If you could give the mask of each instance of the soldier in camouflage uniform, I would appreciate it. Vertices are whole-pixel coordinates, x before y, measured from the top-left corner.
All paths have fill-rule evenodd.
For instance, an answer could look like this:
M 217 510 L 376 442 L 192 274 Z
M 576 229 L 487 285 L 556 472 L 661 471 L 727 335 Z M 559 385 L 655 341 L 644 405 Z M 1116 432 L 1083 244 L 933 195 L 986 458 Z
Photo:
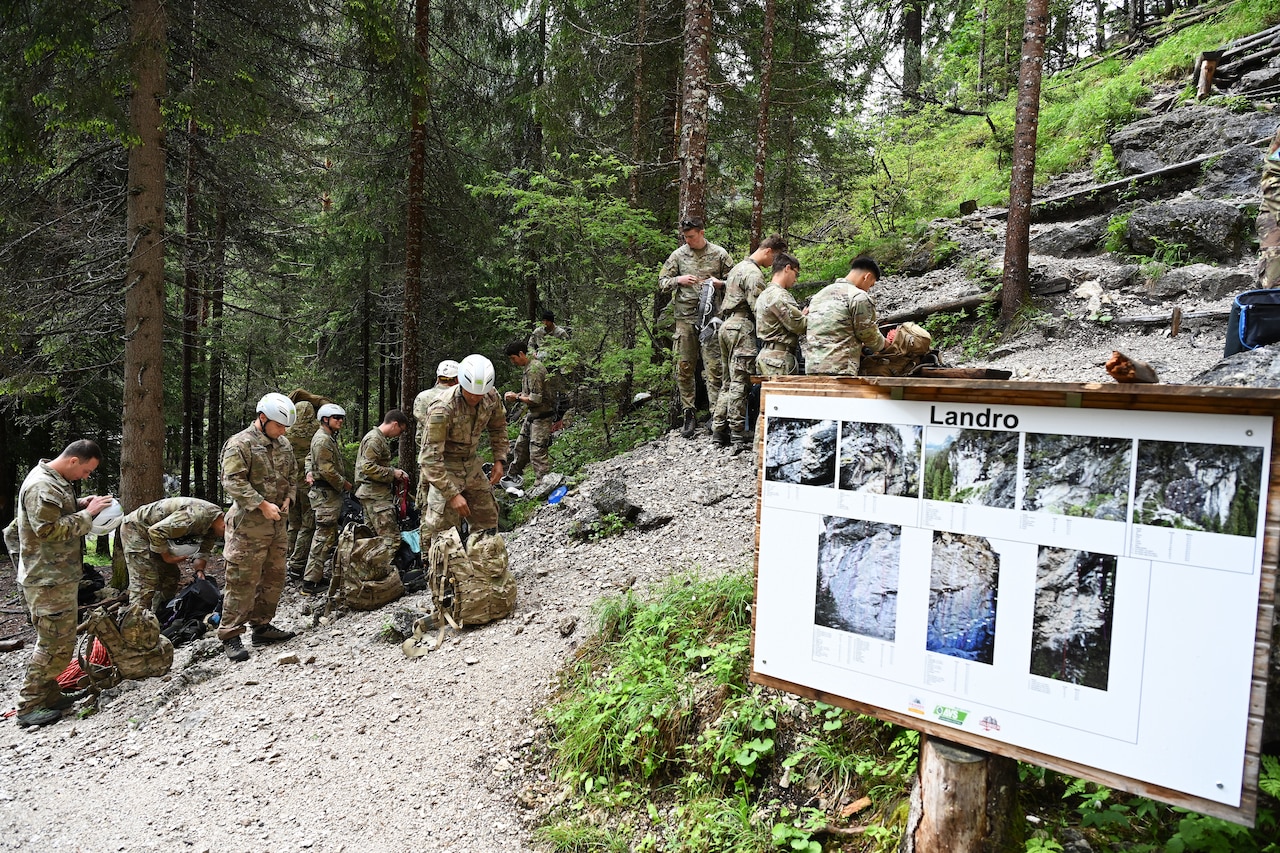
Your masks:
M 715 409 L 721 381 L 721 362 L 718 342 L 713 338 L 705 345 L 701 344 L 696 326 L 702 284 L 710 279 L 718 289 L 724 287 L 724 280 L 733 266 L 732 258 L 726 250 L 707 241 L 701 219 L 687 219 L 680 225 L 685 242 L 669 256 L 659 273 L 659 288 L 664 293 L 673 293 L 675 328 L 673 347 L 676 380 L 679 390 L 683 412 L 682 436 L 692 438 L 696 425 L 694 408 L 696 397 L 695 374 L 698 357 L 701 352 L 711 408 Z
M 337 545 L 338 526 L 342 510 L 342 494 L 353 487 L 345 474 L 345 465 L 338 440 L 338 435 L 345 420 L 345 410 L 331 402 L 320 407 L 318 414 L 320 425 L 312 439 L 308 459 L 307 480 L 310 484 L 309 498 L 314 516 L 314 532 L 303 578 L 302 594 L 311 595 L 328 592 L 323 569 Z
M 806 358 L 806 374 L 858 375 L 863 346 L 878 353 L 887 342 L 878 329 L 875 305 L 868 293 L 880 278 L 880 268 L 872 258 L 860 257 L 853 260 L 848 275 L 823 288 L 810 300 L 807 317 Z
M 551 427 L 556 410 L 554 395 L 546 369 L 539 359 L 529 356 L 526 344 L 521 341 L 512 341 L 504 351 L 512 364 L 523 369 L 521 392 L 508 391 L 503 397 L 506 402 L 521 402 L 526 404 L 527 410 L 516 444 L 515 456 L 509 475 L 518 485 L 524 468 L 531 463 L 539 481 L 552 470 L 548 451 L 551 440 Z
M 416 505 L 421 508 L 427 505 L 429 485 L 422 471 L 422 450 L 425 443 L 427 416 L 431 403 L 438 398 L 451 392 L 457 384 L 458 361 L 444 360 L 439 363 L 436 372 L 436 384 L 418 394 L 414 401 L 412 412 L 416 422 L 417 429 L 416 438 L 418 449 L 419 479 L 415 500 Z
M 1280 288 L 1280 128 L 1272 138 L 1264 160 L 1261 184 L 1262 203 L 1256 222 L 1257 232 L 1260 244 L 1258 274 L 1260 288 Z
M 745 449 L 746 419 L 746 399 L 750 377 L 754 370 L 757 353 L 755 334 L 755 308 L 758 296 L 764 289 L 763 270 L 771 267 L 776 253 L 787 251 L 787 243 L 779 235 L 767 237 L 748 258 L 732 268 L 727 279 L 720 315 L 724 321 L 718 335 L 721 358 L 724 367 L 722 385 L 712 419 L 712 439 L 719 446 L 728 446 L 732 440 L 735 455 Z
M 756 300 L 756 334 L 763 346 L 756 359 L 757 373 L 765 377 L 790 375 L 796 371 L 794 350 L 799 338 L 806 330 L 806 312 L 801 310 L 789 292 L 796 282 L 800 268 L 799 260 L 788 254 L 779 252 L 773 261 L 771 282 Z
M 7 534 L 6 543 L 17 546 L 20 557 L 18 577 L 36 634 L 36 643 L 19 695 L 17 721 L 20 726 L 41 726 L 56 722 L 75 699 L 62 694 L 56 679 L 71 659 L 74 648 L 77 620 L 77 595 L 82 572 L 81 564 L 83 539 L 93 526 L 95 516 L 112 503 L 112 496 L 91 496 L 77 499 L 72 483 L 86 478 L 99 466 L 102 455 L 97 443 L 81 439 L 67 446 L 55 460 L 43 460 L 27 475 L 18 493 L 16 523 L 9 528 L 16 531 L 16 544 Z
M 314 515 L 308 495 L 309 485 L 304 478 L 300 477 L 289 511 L 288 522 L 288 555 L 287 565 L 288 575 L 299 581 L 303 578 L 314 534 Z M 297 421 L 285 434 L 294 452 L 296 471 L 306 473 L 311 441 L 319 427 L 315 414 L 315 407 L 308 400 L 296 400 Z
M 541 323 L 537 326 L 529 337 L 527 343 L 527 352 L 532 353 L 540 359 L 544 357 L 541 353 L 542 348 L 547 338 L 554 338 L 565 341 L 569 340 L 570 334 L 568 330 L 556 324 L 554 312 L 547 310 L 541 314 Z
M 472 530 L 497 529 L 498 515 L 491 488 L 501 479 L 509 445 L 506 433 L 505 409 L 494 388 L 494 371 L 492 363 L 482 355 L 470 355 L 460 364 L 459 385 L 453 393 L 435 401 L 430 408 L 423 457 L 424 476 L 432 488 L 421 526 L 421 541 L 424 554 L 435 532 L 460 524 L 460 518 L 467 518 Z M 477 451 L 481 435 L 486 432 L 494 460 L 491 474 L 486 479 Z
M 393 553 L 398 546 L 400 530 L 394 507 L 394 488 L 397 481 L 408 481 L 408 475 L 404 470 L 390 466 L 393 455 L 390 440 L 398 438 L 408 427 L 408 418 L 400 409 L 392 409 L 385 414 L 381 424 L 368 432 L 361 441 L 356 462 L 356 496 L 362 504 L 366 521 L 376 534 L 384 539 Z
M 296 419 L 295 404 L 282 394 L 268 393 L 259 402 L 254 423 L 226 441 L 221 456 L 221 484 L 233 503 L 226 515 L 226 542 L 224 550 L 226 573 L 223 609 L 218 634 L 231 661 L 244 661 L 249 657 L 240 637 L 251 626 L 254 645 L 289 640 L 294 634 L 271 625 L 284 586 L 287 512 L 295 490 L 297 477 L 292 449 L 283 435 Z
M 177 592 L 179 580 L 178 566 L 185 557 L 171 552 L 171 543 L 175 540 L 198 539 L 199 548 L 194 566 L 197 571 L 205 569 L 205 558 L 225 533 L 225 521 L 221 506 L 192 497 L 175 497 L 147 504 L 126 515 L 120 525 L 125 562 L 128 570 L 130 602 L 140 604 L 158 614 Z

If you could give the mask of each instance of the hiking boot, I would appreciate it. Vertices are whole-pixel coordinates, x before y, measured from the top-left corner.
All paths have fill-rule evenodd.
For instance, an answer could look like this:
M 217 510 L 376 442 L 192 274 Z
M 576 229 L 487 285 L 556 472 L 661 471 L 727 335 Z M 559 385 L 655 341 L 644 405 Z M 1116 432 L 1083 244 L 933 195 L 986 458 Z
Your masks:
M 249 652 L 244 648 L 241 638 L 238 636 L 223 641 L 224 650 L 228 659 L 233 662 L 242 662 L 248 660 L 249 656 Z
M 731 455 L 736 456 L 742 453 L 750 450 L 750 445 L 745 436 L 739 435 L 735 435 L 731 437 Z
M 327 595 L 329 587 L 329 581 L 304 581 L 302 585 L 301 593 L 306 596 L 323 595 Z
M 51 709 L 59 711 L 64 711 L 73 708 L 78 701 L 88 695 L 89 690 L 77 690 L 70 692 L 63 692 L 59 691 L 55 697 L 45 703 L 45 707 Z
M 685 408 L 683 415 L 683 422 L 681 430 L 681 435 L 686 439 L 690 439 L 694 436 L 696 429 L 696 423 L 695 410 L 692 408 Z
M 278 643 L 291 639 L 295 636 L 294 632 L 284 630 L 268 623 L 267 625 L 253 626 L 252 631 L 252 638 L 255 645 Z
M 18 725 L 24 728 L 33 726 L 38 727 L 55 723 L 61 719 L 62 714 L 61 710 L 46 707 L 35 709 L 23 714 L 18 714 L 16 718 Z
M 712 442 L 715 446 L 723 448 L 729 446 L 730 442 L 730 436 L 727 428 L 723 427 L 717 429 L 713 429 L 711 433 Z
M 304 579 L 304 574 L 302 570 L 297 570 L 289 569 L 287 573 L 287 577 L 289 581 L 299 582 Z

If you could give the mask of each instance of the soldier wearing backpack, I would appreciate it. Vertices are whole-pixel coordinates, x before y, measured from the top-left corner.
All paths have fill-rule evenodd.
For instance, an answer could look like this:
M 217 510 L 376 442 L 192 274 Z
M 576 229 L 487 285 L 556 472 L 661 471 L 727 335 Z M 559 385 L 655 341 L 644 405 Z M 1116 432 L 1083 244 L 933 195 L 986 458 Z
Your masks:
M 408 427 L 408 418 L 400 409 L 392 409 L 385 414 L 381 424 L 368 432 L 361 441 L 356 462 L 356 497 L 360 500 L 367 523 L 378 536 L 382 537 L 390 552 L 394 554 L 399 542 L 399 528 L 393 502 L 393 492 L 397 481 L 408 480 L 407 472 L 390 464 L 393 454 L 390 440 L 398 438 Z
M 189 497 L 176 497 L 154 502 L 138 508 L 124 517 L 121 527 L 121 535 L 129 581 L 130 602 L 138 604 L 158 614 L 177 593 L 179 580 L 178 565 L 185 557 L 210 554 L 214 546 L 225 534 L 225 521 L 221 507 L 206 501 Z M 204 556 L 196 559 L 196 571 L 202 570 L 205 563 Z
M 421 456 L 423 475 L 432 488 L 421 526 L 421 539 L 424 551 L 435 532 L 458 524 L 466 517 L 472 530 L 497 530 L 498 514 L 491 488 L 501 479 L 509 445 L 506 433 L 505 409 L 495 390 L 495 371 L 490 359 L 474 353 L 461 362 L 458 375 L 459 383 L 452 393 L 436 399 L 429 409 L 427 427 Z M 477 454 L 480 438 L 486 431 L 494 460 L 491 474 L 486 478 Z

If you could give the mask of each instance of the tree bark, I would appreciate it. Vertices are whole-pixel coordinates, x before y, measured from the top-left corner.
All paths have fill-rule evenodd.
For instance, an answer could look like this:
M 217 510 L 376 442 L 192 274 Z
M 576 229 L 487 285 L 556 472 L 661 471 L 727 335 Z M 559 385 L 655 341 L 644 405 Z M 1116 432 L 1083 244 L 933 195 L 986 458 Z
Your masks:
M 903 72 L 902 83 L 903 107 L 910 109 L 918 96 L 921 82 L 923 0 L 907 0 L 903 12 Z
M 639 207 L 640 189 L 640 173 L 644 147 L 644 127 L 643 123 L 645 95 L 644 86 L 645 52 L 648 25 L 647 16 L 648 12 L 647 0 L 638 0 L 635 37 L 636 51 L 633 84 L 631 136 L 631 153 L 632 169 L 629 175 L 628 184 L 629 197 L 633 206 Z
M 413 399 L 419 384 L 419 317 L 421 306 L 421 283 L 423 256 L 423 237 L 426 136 L 425 124 L 428 88 L 428 46 L 429 0 L 418 0 L 415 4 L 415 50 L 417 65 L 411 102 L 410 162 L 408 188 L 408 204 L 406 234 L 406 263 L 403 314 L 403 358 L 401 366 L 401 399 Z M 400 436 L 398 453 L 402 461 L 411 458 L 416 424 L 410 419 L 409 425 Z
M 1034 179 L 1040 93 L 1049 0 L 1028 0 L 1024 30 L 1022 57 L 1020 65 L 1010 192 L 1009 218 L 1007 226 L 1000 321 L 1008 325 L 1026 300 L 1029 292 L 1029 232 Z
M 163 397 L 164 254 L 165 153 L 161 101 L 165 94 L 166 58 L 166 17 L 162 0 L 130 0 L 130 32 L 134 85 L 130 98 L 130 130 L 138 142 L 129 148 L 128 166 L 127 237 L 128 252 L 125 307 L 124 379 L 120 499 L 131 509 L 159 499 L 163 494 L 163 460 L 165 436 Z
M 370 394 L 371 354 L 370 340 L 371 312 L 370 251 L 366 245 L 361 275 L 362 292 L 361 311 L 362 318 L 361 329 L 361 383 L 359 420 L 359 433 L 362 437 L 368 430 Z
M 1106 0 L 1095 0 L 1094 11 L 1094 53 L 1100 56 L 1105 52 L 1106 48 L 1105 16 L 1106 8 Z
M 769 119 L 773 69 L 773 58 L 776 0 L 765 0 L 765 13 L 762 36 L 761 75 L 756 142 L 755 165 L 749 247 L 751 252 L 756 249 L 763 238 L 763 216 L 765 189 L 765 170 L 768 151 Z
M 710 0 L 686 0 L 685 10 L 684 73 L 680 143 L 680 194 L 679 217 L 682 221 L 689 218 L 705 219 L 706 207 L 706 169 L 709 96 L 710 50 L 712 7 Z
M 187 124 L 187 145 L 184 188 L 184 229 L 183 252 L 184 280 L 182 309 L 181 364 L 182 398 L 180 472 L 179 490 L 182 496 L 191 496 L 193 478 L 198 480 L 198 472 L 193 473 L 192 459 L 194 447 L 195 422 L 202 412 L 197 409 L 193 375 L 195 367 L 199 289 L 196 253 L 196 161 L 198 154 L 196 142 L 198 128 L 193 105 Z M 195 31 L 198 6 L 193 4 L 190 73 L 189 77 L 193 98 L 197 81 Z
M 211 304 L 209 335 L 208 417 L 205 498 L 214 502 L 220 502 L 220 489 L 219 468 L 221 455 L 223 420 L 223 388 L 222 323 L 225 291 L 227 206 L 225 196 L 219 194 L 215 206 L 215 221 L 209 297 Z
M 1012 759 L 1000 757 L 921 735 L 919 775 L 913 788 L 907 829 L 900 849 L 905 853 L 975 853 L 1022 848 L 1018 843 L 1017 800 L 1017 763 Z

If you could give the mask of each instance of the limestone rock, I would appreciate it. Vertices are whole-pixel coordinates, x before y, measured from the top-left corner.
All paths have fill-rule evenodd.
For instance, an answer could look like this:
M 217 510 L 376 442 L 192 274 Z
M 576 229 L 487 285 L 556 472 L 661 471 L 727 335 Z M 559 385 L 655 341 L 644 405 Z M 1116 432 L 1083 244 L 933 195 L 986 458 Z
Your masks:
M 1191 379 L 1188 384 L 1239 387 L 1255 387 L 1280 388 L 1280 347 L 1262 347 L 1257 349 L 1243 351 L 1221 360 L 1208 370 Z
M 1162 298 L 1169 298 L 1185 294 L 1192 297 L 1208 300 L 1219 299 L 1254 288 L 1255 282 L 1254 275 L 1239 268 L 1214 266 L 1207 264 L 1194 264 L 1170 269 L 1145 288 L 1150 295 Z
M 626 482 L 620 476 L 612 475 L 585 482 L 580 488 L 581 495 L 602 515 L 615 515 L 633 522 L 641 508 L 628 500 Z
M 1233 205 L 1210 201 L 1155 202 L 1139 208 L 1132 213 L 1127 221 L 1126 238 L 1130 247 L 1139 254 L 1154 256 L 1172 246 L 1182 246 L 1187 255 L 1205 257 L 1224 261 L 1238 258 L 1245 243 L 1246 219 L 1240 210 Z
M 1100 247 L 1106 235 L 1108 216 L 1098 216 L 1069 224 L 1044 226 L 1030 237 L 1030 251 L 1035 254 L 1066 258 L 1094 252 Z
M 1280 116 L 1259 112 L 1236 114 L 1221 107 L 1191 105 L 1132 123 L 1108 137 L 1118 167 L 1123 174 L 1130 175 L 1151 171 L 1231 147 L 1243 141 L 1251 141 L 1271 135 L 1280 123 Z
M 837 420 L 815 420 L 800 418 L 770 418 L 766 435 L 766 478 L 773 481 L 791 483 L 799 485 L 828 486 L 835 481 L 835 469 Z

